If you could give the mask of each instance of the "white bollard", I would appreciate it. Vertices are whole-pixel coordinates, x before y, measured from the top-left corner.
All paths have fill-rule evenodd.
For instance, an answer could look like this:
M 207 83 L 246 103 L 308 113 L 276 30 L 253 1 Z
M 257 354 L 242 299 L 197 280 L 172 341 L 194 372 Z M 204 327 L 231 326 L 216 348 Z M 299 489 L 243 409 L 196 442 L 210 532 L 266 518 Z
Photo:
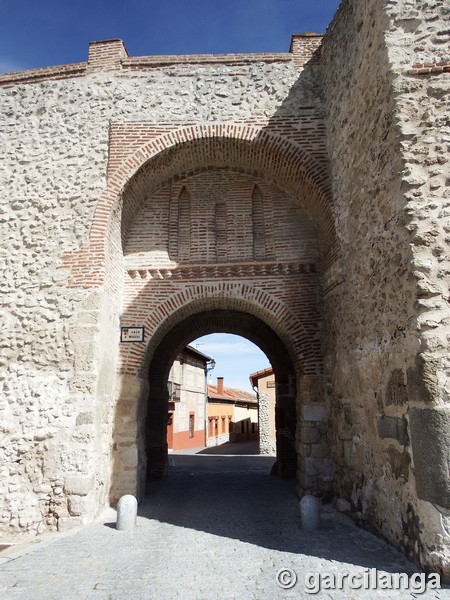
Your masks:
M 117 514 L 116 529 L 122 531 L 129 531 L 135 528 L 137 518 L 137 501 L 135 497 L 131 495 L 125 495 L 120 498 L 117 507 Z
M 299 501 L 301 520 L 301 527 L 305 530 L 315 530 L 320 528 L 320 522 L 321 500 L 320 498 L 310 495 L 306 495 Z

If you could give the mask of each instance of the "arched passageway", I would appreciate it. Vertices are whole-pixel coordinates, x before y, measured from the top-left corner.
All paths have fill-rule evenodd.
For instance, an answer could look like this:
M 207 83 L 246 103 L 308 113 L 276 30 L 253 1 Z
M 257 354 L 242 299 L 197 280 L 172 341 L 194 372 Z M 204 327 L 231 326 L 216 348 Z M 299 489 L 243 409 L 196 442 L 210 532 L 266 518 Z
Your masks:
M 235 310 L 215 309 L 192 315 L 179 322 L 164 338 L 156 349 L 149 370 L 149 387 L 146 422 L 146 442 L 147 474 L 154 477 L 161 477 L 165 472 L 167 461 L 167 451 L 166 430 L 168 406 L 167 379 L 169 371 L 175 357 L 187 344 L 197 337 L 215 332 L 241 334 L 254 343 L 265 352 L 273 366 L 277 381 L 276 400 L 277 464 L 277 473 L 283 477 L 295 476 L 297 469 L 297 457 L 295 444 L 296 424 L 296 376 L 294 366 L 286 346 L 276 333 L 260 319 L 248 313 Z
M 300 490 L 329 490 L 333 471 L 327 448 L 325 399 L 323 376 L 322 333 L 323 326 L 321 280 L 324 268 L 331 263 L 335 247 L 325 174 L 315 168 L 313 159 L 279 136 L 252 131 L 233 132 L 200 131 L 204 138 L 181 138 L 145 160 L 137 170 L 129 163 L 130 180 L 124 180 L 118 204 L 98 227 L 110 227 L 105 262 L 112 303 L 120 299 L 121 326 L 144 326 L 144 342 L 119 346 L 115 412 L 113 426 L 113 466 L 110 501 L 127 492 L 143 496 L 147 472 L 156 477 L 163 475 L 167 459 L 166 427 L 167 421 L 167 375 L 177 353 L 197 336 L 214 332 L 238 333 L 256 344 L 269 357 L 277 379 L 277 465 L 280 476 L 297 476 Z M 119 179 L 118 173 L 104 199 L 106 206 Z M 156 149 L 151 145 L 141 150 L 140 159 Z
M 257 345 L 267 356 L 274 370 L 277 382 L 276 395 L 276 429 L 277 473 L 283 477 L 297 476 L 302 490 L 328 491 L 330 482 L 330 463 L 326 449 L 326 434 L 327 424 L 321 395 L 323 388 L 320 374 L 314 374 L 312 367 L 315 356 L 315 348 L 304 329 L 286 308 L 279 315 L 275 306 L 270 310 L 263 301 L 271 298 L 262 293 L 258 303 L 253 296 L 254 291 L 251 287 L 240 284 L 222 286 L 216 289 L 196 283 L 197 298 L 189 301 L 182 296 L 177 308 L 161 322 L 139 359 L 143 366 L 139 376 L 123 372 L 117 402 L 114 434 L 115 450 L 111 500 L 115 500 L 126 490 L 135 490 L 139 497 L 143 497 L 147 476 L 162 477 L 167 463 L 167 445 L 166 434 L 168 407 L 167 378 L 171 366 L 178 353 L 195 338 L 212 332 L 232 333 L 241 335 Z M 137 448 L 134 462 L 128 462 L 130 448 Z M 311 457 L 312 449 L 320 449 L 321 455 Z M 136 415 L 136 423 L 132 426 L 130 413 Z

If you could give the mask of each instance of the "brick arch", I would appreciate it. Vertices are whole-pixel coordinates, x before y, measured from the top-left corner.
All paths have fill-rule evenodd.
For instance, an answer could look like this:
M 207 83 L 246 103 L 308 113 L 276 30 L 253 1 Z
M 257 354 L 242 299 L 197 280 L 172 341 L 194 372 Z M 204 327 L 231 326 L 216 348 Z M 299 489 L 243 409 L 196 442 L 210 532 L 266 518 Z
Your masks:
M 117 215 L 128 211 L 127 202 L 131 189 L 139 185 L 139 181 L 145 180 L 145 186 L 155 189 L 166 181 L 184 172 L 190 175 L 193 170 L 217 167 L 229 168 L 261 178 L 277 185 L 302 203 L 317 228 L 323 255 L 335 254 L 336 242 L 329 179 L 326 164 L 319 162 L 298 143 L 278 133 L 247 125 L 212 123 L 194 125 L 177 129 L 150 141 L 125 160 L 109 179 L 107 187 L 99 199 L 93 218 L 88 243 L 76 252 L 66 254 L 64 266 L 71 269 L 70 286 L 85 286 L 88 280 L 90 286 L 103 285 L 106 276 L 105 258 Z
M 331 192 L 326 165 L 319 162 L 296 142 L 278 133 L 274 133 L 258 127 L 228 123 L 211 123 L 193 125 L 174 130 L 158 137 L 145 144 L 131 156 L 127 158 L 111 177 L 107 188 L 100 199 L 97 210 L 99 216 L 111 210 L 128 183 L 148 161 L 160 154 L 164 154 L 171 150 L 182 147 L 186 144 L 196 142 L 231 140 L 261 147 L 266 158 L 263 162 L 267 166 L 282 159 L 287 161 L 283 164 L 278 164 L 274 171 L 280 175 L 280 183 L 284 180 L 286 185 L 290 185 L 288 180 L 298 178 L 298 171 L 304 172 L 306 177 L 316 189 L 317 194 L 331 201 Z M 94 217 L 92 234 L 98 221 L 98 230 L 102 228 L 101 218 Z M 225 163 L 230 164 L 231 156 L 225 156 Z M 256 175 L 264 177 L 263 169 Z M 242 167 L 245 162 L 241 160 L 238 164 Z M 216 143 L 215 150 L 220 149 Z
M 296 424 L 296 400 L 295 367 L 284 341 L 260 316 L 256 316 L 245 311 L 242 305 L 238 310 L 217 308 L 211 305 L 209 310 L 201 310 L 201 306 L 195 303 L 197 310 L 186 317 L 185 311 L 178 311 L 177 319 L 170 322 L 169 328 L 164 334 L 159 336 L 148 370 L 149 392 L 147 401 L 146 438 L 146 452 L 149 476 L 158 478 L 164 475 L 167 457 L 166 427 L 168 406 L 167 381 L 170 368 L 175 358 L 184 347 L 195 338 L 209 333 L 220 332 L 238 334 L 250 340 L 266 353 L 273 367 L 277 381 L 276 398 L 277 442 L 277 473 L 284 477 L 295 476 L 297 468 L 297 456 L 295 446 Z
M 152 356 L 147 369 L 150 378 L 166 378 L 173 362 L 178 354 L 190 343 L 196 338 L 213 333 L 228 333 L 242 336 L 255 344 L 265 353 L 277 374 L 278 378 L 286 382 L 295 372 L 294 364 L 288 348 L 282 338 L 260 317 L 243 310 L 217 308 L 212 304 L 209 309 L 198 312 L 199 308 L 188 316 L 177 315 L 177 322 L 172 321 L 170 329 L 163 335 L 158 336 L 155 346 L 155 351 Z M 294 381 L 290 381 L 293 386 Z
M 258 177 L 280 187 L 293 197 L 301 200 L 302 204 L 311 217 L 321 235 L 324 247 L 328 247 L 334 240 L 334 226 L 331 211 L 331 194 L 326 164 L 318 161 L 297 142 L 281 134 L 250 126 L 222 126 L 214 124 L 176 130 L 180 133 L 176 143 L 172 134 L 167 134 L 142 147 L 135 155 L 137 159 L 125 170 L 128 160 L 118 169 L 117 173 L 123 169 L 122 187 L 116 192 L 129 203 L 130 189 L 140 187 L 150 192 L 171 181 L 210 168 L 226 168 Z M 159 140 L 161 149 L 158 154 L 155 150 L 155 146 Z M 132 207 L 129 219 L 131 220 L 135 212 Z M 128 212 L 129 208 L 124 202 L 124 210 Z M 139 180 L 145 179 L 143 186 Z
M 240 311 L 258 318 L 274 331 L 283 342 L 296 368 L 297 373 L 312 375 L 323 373 L 323 365 L 320 340 L 317 334 L 318 320 L 315 306 L 305 306 L 303 321 L 293 313 L 281 300 L 258 287 L 247 282 L 224 281 L 212 284 L 198 281 L 194 284 L 188 285 L 172 294 L 165 300 L 160 302 L 153 312 L 145 316 L 142 322 L 145 329 L 145 340 L 144 344 L 121 345 L 121 364 L 123 373 L 144 375 L 147 371 L 156 349 L 166 334 L 182 320 L 211 310 L 229 310 Z M 145 289 L 140 300 L 136 300 L 135 304 L 141 303 L 146 306 Z

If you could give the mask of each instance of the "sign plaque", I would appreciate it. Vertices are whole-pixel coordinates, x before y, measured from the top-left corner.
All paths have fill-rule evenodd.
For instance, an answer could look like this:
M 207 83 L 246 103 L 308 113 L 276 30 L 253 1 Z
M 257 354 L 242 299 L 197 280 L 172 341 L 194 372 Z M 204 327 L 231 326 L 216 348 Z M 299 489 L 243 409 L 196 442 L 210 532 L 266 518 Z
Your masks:
M 144 327 L 121 327 L 121 342 L 144 342 Z

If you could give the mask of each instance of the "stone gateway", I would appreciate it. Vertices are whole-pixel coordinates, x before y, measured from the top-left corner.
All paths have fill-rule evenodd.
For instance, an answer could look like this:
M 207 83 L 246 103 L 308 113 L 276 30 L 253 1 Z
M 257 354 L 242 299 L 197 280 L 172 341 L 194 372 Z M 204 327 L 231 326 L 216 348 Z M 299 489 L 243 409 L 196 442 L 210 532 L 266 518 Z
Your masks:
M 367 523 L 425 567 L 449 574 L 450 493 L 449 480 L 450 373 L 449 76 L 448 0 L 344 0 L 325 35 L 295 34 L 288 53 L 130 57 L 121 39 L 90 43 L 87 62 L 0 75 L 0 109 L 2 280 L 0 526 L 8 535 L 66 529 L 89 522 L 107 505 L 127 494 L 142 498 L 147 478 L 164 476 L 167 463 L 167 377 L 175 356 L 192 340 L 213 331 L 240 334 L 257 344 L 269 356 L 276 380 L 276 438 L 278 475 L 297 477 L 299 493 L 333 498 L 359 522 Z M 144 341 L 121 342 L 121 328 L 144 328 Z

